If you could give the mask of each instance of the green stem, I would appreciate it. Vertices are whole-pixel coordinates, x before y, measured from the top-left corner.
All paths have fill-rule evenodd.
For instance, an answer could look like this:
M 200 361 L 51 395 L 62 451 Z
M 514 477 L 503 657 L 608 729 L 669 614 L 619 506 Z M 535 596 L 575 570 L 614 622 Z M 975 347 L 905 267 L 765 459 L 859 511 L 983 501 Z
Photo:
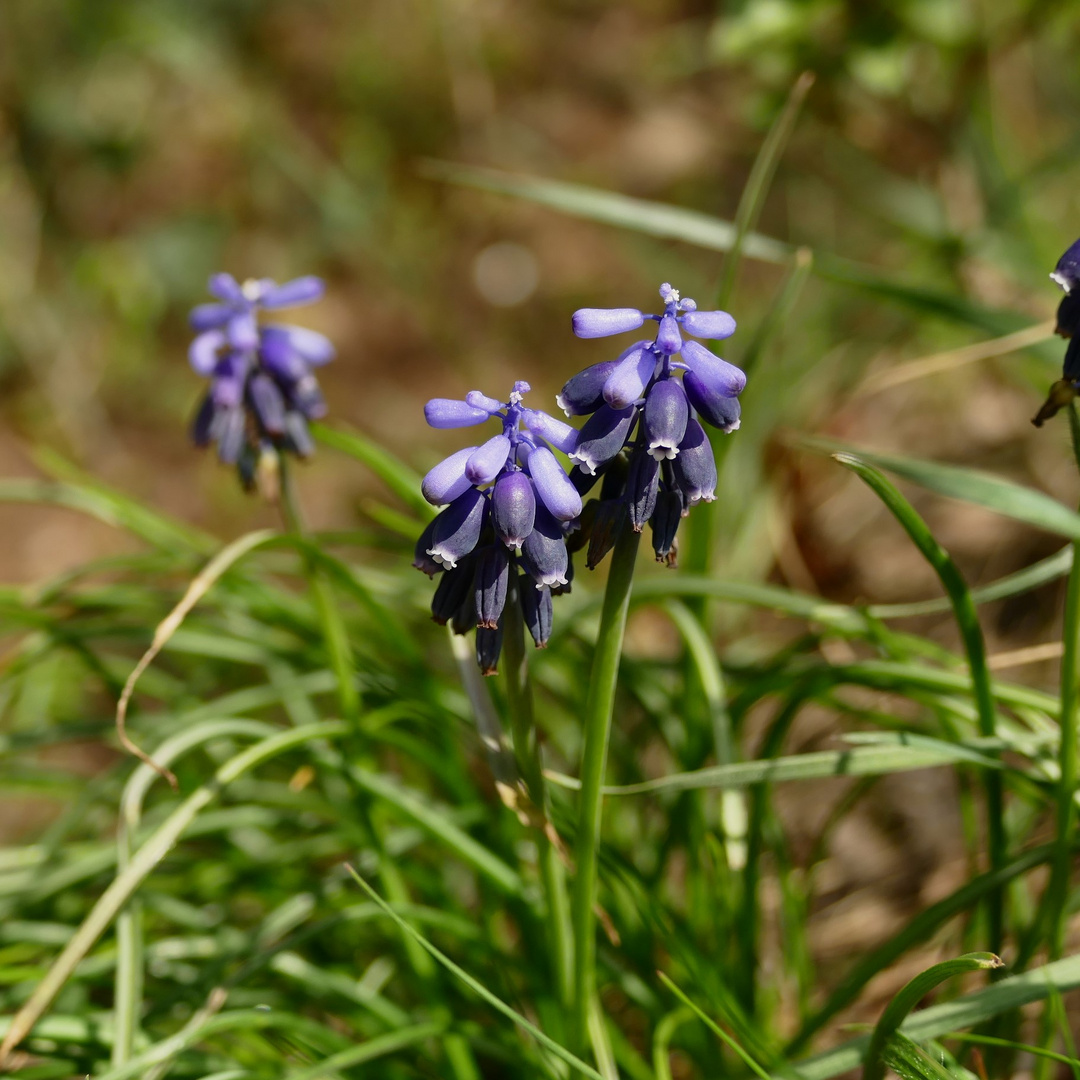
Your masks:
M 542 882 L 545 895 L 548 941 L 559 1002 L 568 1007 L 572 996 L 573 946 L 563 864 L 546 828 L 548 822 L 547 801 L 525 642 L 525 631 L 518 589 L 533 587 L 531 580 L 518 578 L 513 570 L 504 612 L 505 632 L 503 651 L 508 704 L 514 746 L 520 771 L 537 818 L 534 822 Z
M 585 708 L 579 825 L 575 851 L 576 871 L 572 902 L 572 915 L 574 934 L 574 1001 L 577 1044 L 582 1045 L 587 1037 L 592 1000 L 596 992 L 596 973 L 595 912 L 597 877 L 597 858 L 602 818 L 602 791 L 618 672 L 640 534 L 624 528 L 615 545 L 604 599 Z

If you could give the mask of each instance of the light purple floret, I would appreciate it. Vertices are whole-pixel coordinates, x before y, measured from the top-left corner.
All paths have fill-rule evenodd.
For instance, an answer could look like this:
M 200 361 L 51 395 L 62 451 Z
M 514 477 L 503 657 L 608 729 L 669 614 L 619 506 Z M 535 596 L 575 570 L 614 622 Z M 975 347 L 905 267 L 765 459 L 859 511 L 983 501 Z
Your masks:
M 718 357 L 696 342 L 685 342 L 682 353 L 682 359 L 688 366 L 712 392 L 728 397 L 737 397 L 746 386 L 746 376 L 742 370 Z
M 550 513 L 558 520 L 567 521 L 574 519 L 581 513 L 582 505 L 581 496 L 550 450 L 540 447 L 531 452 L 528 459 L 528 468 L 538 495 Z
M 498 434 L 485 442 L 469 457 L 465 470 L 469 482 L 475 485 L 481 485 L 489 483 L 497 477 L 508 459 L 511 447 L 510 439 L 504 434 Z
M 218 361 L 218 351 L 225 346 L 226 340 L 224 333 L 219 330 L 208 330 L 198 335 L 191 343 L 189 347 L 189 361 L 192 367 L 199 375 L 208 376 L 213 374 Z
M 492 520 L 496 533 L 507 546 L 520 550 L 524 540 L 532 531 L 535 515 L 536 503 L 533 485 L 528 476 L 519 470 L 503 474 L 495 483 L 492 496 Z
M 335 358 L 335 349 L 332 343 L 322 334 L 307 328 L 277 324 L 268 324 L 262 327 L 262 347 L 288 348 L 293 351 L 311 366 L 322 366 Z
M 585 339 L 610 336 L 643 326 L 645 316 L 640 310 L 632 308 L 583 308 L 574 313 L 572 319 L 573 332 L 577 337 Z
M 689 407 L 685 392 L 677 379 L 668 379 L 655 384 L 650 390 L 645 402 L 643 423 L 648 444 L 648 454 L 658 461 L 674 459 L 679 454 L 679 445 L 685 435 L 689 416 Z
M 482 392 L 474 390 L 467 393 L 465 397 L 466 403 L 475 408 L 482 409 L 490 415 L 494 415 L 502 410 L 505 405 L 501 402 L 482 393 Z
M 691 418 L 688 422 L 686 433 L 680 447 L 680 453 L 673 463 L 675 476 L 689 505 L 693 506 L 702 501 L 709 502 L 714 500 L 717 480 L 717 472 L 712 447 L 701 425 Z
M 432 468 L 423 479 L 421 489 L 424 498 L 434 505 L 442 505 L 452 502 L 466 492 L 473 485 L 466 473 L 466 465 L 477 449 L 475 446 L 465 448 L 456 452 Z
M 687 333 L 697 337 L 715 340 L 725 339 L 733 335 L 736 329 L 736 322 L 731 315 L 723 311 L 692 311 L 685 314 L 682 319 L 682 324 Z
M 636 401 L 641 397 L 648 382 L 652 378 L 658 359 L 647 341 L 640 341 L 630 348 L 620 357 L 617 365 L 603 385 L 603 398 L 614 409 L 624 409 Z
M 670 356 L 678 353 L 682 345 L 682 340 L 677 319 L 673 314 L 666 314 L 661 318 L 655 346 L 662 354 Z
M 563 452 L 569 454 L 577 447 L 578 430 L 554 418 L 540 410 L 525 409 L 522 413 L 522 421 L 533 434 L 545 440 Z
M 324 284 L 320 278 L 313 276 L 304 276 L 280 285 L 272 282 L 260 283 L 262 286 L 258 300 L 259 305 L 267 309 L 278 309 L 312 302 L 322 298 L 325 290 Z
M 567 585 L 568 554 L 560 524 L 541 506 L 537 506 L 534 528 L 524 542 L 522 551 L 525 567 L 539 590 L 543 586 Z
M 586 474 L 595 475 L 596 469 L 610 461 L 620 452 L 637 410 L 632 406 L 617 411 L 605 404 L 594 413 L 579 432 L 578 446 L 570 456 L 571 460 L 577 462 Z
M 489 413 L 482 409 L 471 406 L 467 402 L 455 399 L 437 398 L 428 401 L 423 408 L 428 425 L 437 429 L 449 429 L 473 426 L 489 419 Z

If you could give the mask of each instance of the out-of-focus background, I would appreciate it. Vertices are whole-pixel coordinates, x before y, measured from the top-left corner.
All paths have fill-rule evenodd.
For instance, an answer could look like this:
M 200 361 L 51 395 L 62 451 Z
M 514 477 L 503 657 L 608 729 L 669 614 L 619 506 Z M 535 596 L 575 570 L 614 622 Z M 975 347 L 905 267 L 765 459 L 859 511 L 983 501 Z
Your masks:
M 422 400 L 479 386 L 496 395 L 524 376 L 546 404 L 569 373 L 610 353 L 609 343 L 579 343 L 569 334 L 568 314 L 580 304 L 650 306 L 662 279 L 707 303 L 717 286 L 722 257 L 687 244 L 652 239 L 430 178 L 425 159 L 449 160 L 583 183 L 731 218 L 760 142 L 800 71 L 817 75 L 764 209 L 761 232 L 876 267 L 894 281 L 985 308 L 1003 334 L 1050 318 L 1058 295 L 1045 275 L 1080 228 L 1077 176 L 1080 7 L 1070 2 L 947 0 L 747 0 L 743 3 L 455 0 L 188 3 L 178 0 L 7 0 L 0 13 L 0 468 L 8 475 L 32 472 L 34 448 L 51 447 L 111 483 L 228 536 L 269 516 L 185 436 L 201 382 L 186 365 L 186 309 L 202 299 L 210 271 L 284 279 L 313 271 L 328 279 L 328 299 L 297 316 L 333 337 L 341 352 L 324 377 L 334 419 L 357 426 L 424 468 L 452 441 L 422 428 Z M 863 288 L 813 278 L 758 363 L 738 441 L 749 465 L 720 513 L 734 519 L 753 501 L 763 522 L 740 556 L 754 567 L 845 598 L 900 599 L 934 587 L 929 573 L 870 496 L 833 468 L 786 449 L 779 432 L 827 431 L 855 441 L 999 469 L 1073 499 L 1062 420 L 1037 433 L 1028 422 L 1054 372 L 1055 344 L 869 392 L 862 379 L 905 361 L 996 336 L 994 325 L 979 326 Z M 0 577 L 27 581 L 107 549 L 116 539 L 63 514 L 4 510 Z M 1007 571 L 1048 550 L 1021 529 L 937 502 L 922 505 L 977 579 Z M 303 475 L 305 498 L 318 525 L 352 523 L 369 479 L 326 452 Z M 783 278 L 783 268 L 748 260 L 731 303 L 742 328 L 724 355 L 738 363 Z

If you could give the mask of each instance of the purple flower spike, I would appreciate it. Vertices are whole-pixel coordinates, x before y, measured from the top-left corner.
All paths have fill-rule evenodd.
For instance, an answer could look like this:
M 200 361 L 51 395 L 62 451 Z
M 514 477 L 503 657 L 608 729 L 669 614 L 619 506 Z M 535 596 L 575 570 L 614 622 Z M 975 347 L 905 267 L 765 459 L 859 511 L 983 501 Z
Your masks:
M 660 468 L 659 460 L 647 453 L 636 451 L 632 457 L 627 482 L 627 495 L 630 521 L 635 532 L 641 532 L 645 522 L 651 518 L 656 507 Z
M 480 536 L 486 503 L 483 494 L 474 488 L 470 488 L 437 516 L 431 546 L 427 551 L 434 561 L 449 569 L 453 569 L 459 560 L 475 548 Z
M 711 390 L 706 384 L 694 371 L 688 370 L 683 376 L 683 386 L 687 397 L 702 419 L 728 434 L 738 429 L 740 425 L 741 407 L 738 398 L 725 396 Z
M 533 588 L 523 582 L 519 586 L 519 593 L 525 622 L 537 648 L 546 648 L 551 633 L 553 622 L 553 609 L 551 589 L 547 587 Z
M 688 422 L 686 434 L 680 447 L 680 452 L 673 464 L 674 473 L 688 505 L 692 506 L 702 501 L 710 502 L 714 499 L 717 480 L 717 472 L 712 447 L 701 425 L 691 418 Z
M 547 441 L 561 451 L 568 454 L 573 452 L 577 445 L 578 431 L 569 425 L 562 422 L 539 410 L 525 409 L 522 413 L 522 421 L 533 434 Z
M 258 303 L 265 309 L 276 309 L 310 303 L 319 299 L 324 295 L 325 289 L 324 284 L 320 278 L 313 276 L 305 276 L 280 285 L 272 284 L 261 292 Z
M 572 318 L 573 333 L 578 337 L 586 339 L 610 336 L 641 327 L 644 322 L 644 315 L 640 310 L 632 308 L 616 308 L 612 309 L 594 308 L 583 308 L 575 312 Z
M 465 397 L 466 403 L 475 408 L 481 409 L 490 415 L 494 415 L 498 413 L 504 408 L 504 404 L 496 399 L 487 396 L 480 392 L 475 390 L 467 393 Z
M 1080 280 L 1080 240 L 1076 240 L 1061 257 L 1050 277 L 1067 293 L 1071 293 Z
M 597 410 L 579 432 L 578 446 L 570 456 L 571 460 L 578 462 L 584 471 L 591 474 L 620 453 L 637 411 L 633 406 L 620 410 L 616 410 L 605 404 Z
M 682 340 L 676 316 L 666 313 L 661 319 L 658 334 L 654 345 L 662 354 L 670 356 L 679 352 L 682 346 Z
M 606 382 L 621 360 L 611 360 L 595 364 L 585 369 L 570 379 L 556 397 L 557 406 L 568 416 L 590 414 L 604 403 L 603 390 Z M 627 354 L 637 347 L 633 346 Z
M 467 463 L 478 448 L 468 447 L 449 456 L 429 471 L 422 481 L 421 490 L 425 499 L 434 505 L 443 505 L 453 502 L 473 486 L 466 474 Z
M 569 521 L 581 514 L 582 506 L 582 498 L 550 450 L 540 447 L 531 452 L 528 459 L 528 468 L 538 495 L 546 508 L 559 521 Z
M 482 409 L 473 407 L 464 401 L 454 399 L 436 398 L 427 402 L 424 408 L 426 422 L 432 427 L 438 429 L 448 429 L 473 426 L 489 419 L 489 414 Z
M 650 390 L 645 401 L 643 424 L 648 444 L 648 454 L 658 461 L 676 457 L 679 451 L 678 447 L 685 434 L 689 415 L 689 405 L 682 387 L 676 379 L 666 379 L 655 384 Z
M 656 368 L 658 358 L 648 341 L 640 341 L 624 352 L 614 370 L 603 386 L 603 398 L 613 409 L 623 409 L 640 399 Z
M 471 484 L 478 485 L 490 483 L 499 475 L 507 461 L 511 448 L 510 439 L 504 434 L 499 434 L 490 439 L 477 449 L 469 458 L 465 468 L 465 474 Z
M 569 559 L 561 526 L 546 510 L 542 505 L 538 505 L 533 530 L 524 541 L 522 552 L 524 565 L 538 588 L 568 584 L 567 573 Z
M 736 397 L 745 388 L 746 376 L 742 370 L 716 356 L 707 349 L 696 342 L 685 342 L 681 356 L 689 367 L 712 392 L 727 397 Z
M 492 520 L 497 535 L 508 546 L 520 551 L 523 541 L 532 532 L 535 515 L 536 505 L 533 483 L 522 471 L 512 471 L 504 474 L 495 482 L 492 498 Z
M 736 322 L 731 315 L 723 311 L 709 311 L 705 312 L 693 310 L 683 315 L 681 324 L 687 333 L 697 337 L 715 340 L 722 340 L 734 335 L 736 328 Z M 684 300 L 684 309 L 687 302 Z
M 478 628 L 497 629 L 506 602 L 509 576 L 509 557 L 505 548 L 501 544 L 485 548 L 479 553 L 476 567 L 474 587 L 474 601 Z
M 221 331 L 212 329 L 198 335 L 192 342 L 189 348 L 189 361 L 193 370 L 200 375 L 207 377 L 213 374 L 217 363 L 219 350 L 224 347 L 226 341 L 225 334 Z

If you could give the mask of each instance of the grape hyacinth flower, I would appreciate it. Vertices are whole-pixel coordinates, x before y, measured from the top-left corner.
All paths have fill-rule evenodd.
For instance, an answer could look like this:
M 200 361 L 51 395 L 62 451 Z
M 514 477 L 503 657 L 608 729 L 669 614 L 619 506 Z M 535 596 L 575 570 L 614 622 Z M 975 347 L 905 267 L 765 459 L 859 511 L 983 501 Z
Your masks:
M 568 380 L 556 400 L 567 416 L 588 415 L 569 458 L 576 463 L 570 477 L 583 495 L 603 476 L 599 504 L 585 516 L 585 527 L 574 542 L 579 546 L 588 542 L 587 566 L 594 567 L 611 548 L 625 521 L 638 533 L 650 522 L 656 558 L 674 566 L 678 523 L 696 503 L 713 501 L 718 476 L 712 447 L 699 420 L 730 434 L 741 424 L 738 396 L 745 386 L 745 374 L 691 338 L 723 340 L 735 333 L 735 320 L 724 311 L 699 311 L 695 302 L 665 283 L 659 290 L 665 305 L 663 314 L 646 314 L 636 308 L 582 309 L 573 314 L 574 334 L 581 338 L 603 337 L 638 329 L 648 320 L 658 323 L 655 339 L 635 342 L 618 357 L 592 365 Z
M 302 277 L 281 285 L 268 279 L 238 283 L 230 274 L 221 273 L 211 276 L 208 287 L 218 302 L 197 305 L 190 314 L 190 324 L 197 334 L 188 351 L 192 369 L 211 380 L 192 425 L 192 439 L 200 448 L 216 442 L 219 461 L 236 467 L 245 490 L 259 486 L 272 501 L 277 495 L 278 455 L 285 450 L 303 458 L 312 454 L 314 447 L 307 422 L 325 416 L 326 404 L 312 369 L 332 360 L 335 349 L 329 340 L 315 331 L 291 325 L 259 322 L 258 311 L 285 308 L 315 301 L 324 294 L 323 282 L 317 277 Z
M 502 430 L 481 443 L 455 452 L 431 469 L 422 481 L 421 492 L 431 504 L 445 507 L 429 524 L 417 542 L 414 566 L 431 576 L 441 574 L 432 603 L 433 618 L 462 634 L 475 627 L 477 660 L 484 674 L 495 674 L 501 648 L 506 604 L 513 596 L 537 647 L 546 646 L 552 628 L 552 596 L 569 590 L 573 572 L 566 541 L 582 510 L 582 498 L 550 447 L 569 453 L 576 449 L 578 432 L 567 424 L 521 403 L 530 386 L 519 380 L 505 403 L 473 390 L 462 400 L 433 398 L 424 408 L 429 426 L 445 429 L 475 426 L 496 418 Z
M 1070 403 L 1080 391 L 1080 297 L 1080 240 L 1076 240 L 1062 255 L 1050 277 L 1065 293 L 1058 307 L 1056 318 L 1056 333 L 1069 341 L 1064 355 L 1062 378 L 1053 384 L 1048 397 L 1032 421 L 1036 427 L 1041 427 L 1044 422 Z

